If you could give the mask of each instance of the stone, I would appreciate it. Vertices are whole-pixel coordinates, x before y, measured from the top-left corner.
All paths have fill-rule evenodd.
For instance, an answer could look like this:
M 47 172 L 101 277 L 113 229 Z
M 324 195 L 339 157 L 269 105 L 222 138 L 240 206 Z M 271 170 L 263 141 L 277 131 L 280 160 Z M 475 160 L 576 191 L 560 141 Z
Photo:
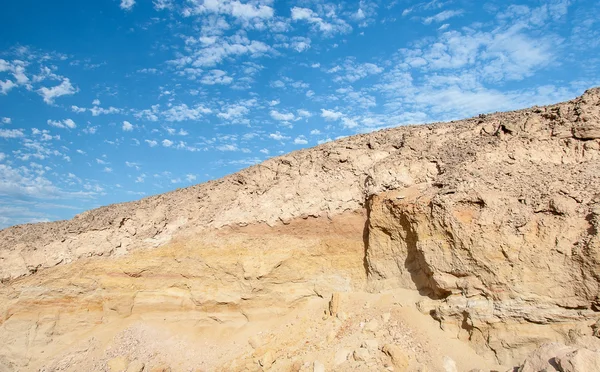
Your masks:
M 524 131 L 531 133 L 533 133 L 540 130 L 543 126 L 540 120 L 539 116 L 535 115 L 527 118 L 524 125 Z
M 332 316 L 336 316 L 338 315 L 340 300 L 340 294 L 338 293 L 333 293 L 331 299 L 329 303 L 329 315 Z
M 351 353 L 351 351 L 347 349 L 340 349 L 335 353 L 334 358 L 334 366 L 338 366 L 342 364 L 346 363 L 347 360 Z
M 317 360 L 313 362 L 313 372 L 325 372 L 325 368 L 324 364 Z
M 442 360 L 443 365 L 444 369 L 445 372 L 458 372 L 457 368 L 456 363 L 453 359 L 447 356 L 444 356 Z
M 382 348 L 382 352 L 390 357 L 393 365 L 399 370 L 402 371 L 406 370 L 409 364 L 409 358 L 404 351 L 404 350 L 397 345 L 391 344 L 385 344 Z
M 109 372 L 126 372 L 129 364 L 127 357 L 121 356 L 108 360 L 107 365 Z
M 371 359 L 372 358 L 371 354 L 368 349 L 363 348 L 359 348 L 354 351 L 353 356 L 354 360 L 359 361 L 367 361 Z
M 592 336 L 579 336 L 574 339 L 573 339 L 571 344 L 569 345 L 578 348 L 584 348 L 592 351 L 599 352 L 600 352 L 600 339 L 596 337 Z
M 361 348 L 365 348 L 371 351 L 377 350 L 379 345 L 378 341 L 374 339 L 370 340 L 366 340 L 361 344 Z
M 129 372 L 141 372 L 144 370 L 145 366 L 145 364 L 137 359 L 133 361 L 129 363 L 129 364 L 126 371 Z
M 573 127 L 573 136 L 576 138 L 586 140 L 596 139 L 600 139 L 600 127 L 594 124 L 589 124 L 585 125 L 581 125 Z
M 269 368 L 275 361 L 275 353 L 271 350 L 267 350 L 262 356 L 259 360 L 259 364 L 263 367 L 265 368 Z
M 253 336 L 248 339 L 248 340 L 249 345 L 254 349 L 258 349 L 256 348 L 260 347 L 260 341 L 259 337 L 255 336 Z
M 375 319 L 373 319 L 371 320 L 365 324 L 364 329 L 365 331 L 372 332 L 376 332 L 379 328 L 379 322 Z
M 298 360 L 294 361 L 290 369 L 291 371 L 292 372 L 300 372 L 302 369 L 303 365 L 302 361 Z
M 496 125 L 491 123 L 487 123 L 482 126 L 482 132 L 489 135 L 493 135 L 497 133 L 498 131 L 498 126 Z
M 555 357 L 556 362 L 560 367 L 562 372 L 571 372 L 594 371 L 600 371 L 600 353 L 585 349 L 577 349 L 579 350 L 572 351 L 564 355 Z
M 391 317 L 391 315 L 388 311 L 387 313 L 382 314 L 382 319 L 383 323 L 388 323 Z
M 567 354 L 577 350 L 574 348 L 558 343 L 546 343 L 541 346 L 530 354 L 519 369 L 519 372 L 531 372 L 548 371 L 546 372 L 558 371 L 556 362 L 556 358 L 560 358 Z

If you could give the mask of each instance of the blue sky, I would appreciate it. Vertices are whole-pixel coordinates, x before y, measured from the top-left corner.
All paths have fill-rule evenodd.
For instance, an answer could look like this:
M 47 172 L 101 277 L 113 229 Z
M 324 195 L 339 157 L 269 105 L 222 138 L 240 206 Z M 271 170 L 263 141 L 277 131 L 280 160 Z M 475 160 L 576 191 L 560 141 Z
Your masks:
M 600 82 L 600 2 L 580 0 L 524 1 L 384 1 L 330 2 L 323 0 L 276 1 L 272 0 L 137 0 L 61 1 L 21 0 L 2 2 L 0 8 L 0 228 L 16 224 L 69 218 L 87 209 L 113 203 L 132 200 L 217 178 L 274 156 L 346 136 L 404 124 L 459 119 L 483 113 L 551 103 L 573 98 Z

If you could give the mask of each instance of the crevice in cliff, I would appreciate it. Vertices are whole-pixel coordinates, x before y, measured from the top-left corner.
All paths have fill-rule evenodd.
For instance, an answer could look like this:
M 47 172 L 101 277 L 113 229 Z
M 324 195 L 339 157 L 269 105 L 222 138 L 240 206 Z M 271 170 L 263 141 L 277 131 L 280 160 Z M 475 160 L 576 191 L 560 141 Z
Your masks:
M 403 212 L 396 216 L 400 226 L 404 231 L 403 237 L 407 252 L 406 258 L 404 262 L 404 267 L 408 272 L 412 280 L 420 294 L 428 297 L 434 300 L 442 299 L 448 296 L 449 292 L 442 290 L 436 286 L 433 280 L 433 272 L 430 270 L 424 255 L 420 250 L 418 246 L 419 237 L 406 213 Z
M 371 202 L 372 204 L 371 198 L 373 197 L 368 196 L 365 200 L 364 206 L 366 211 L 366 219 L 364 225 L 362 236 L 364 249 L 363 254 L 363 266 L 366 278 L 369 279 L 371 275 L 371 273 L 368 261 L 369 238 L 370 228 Z

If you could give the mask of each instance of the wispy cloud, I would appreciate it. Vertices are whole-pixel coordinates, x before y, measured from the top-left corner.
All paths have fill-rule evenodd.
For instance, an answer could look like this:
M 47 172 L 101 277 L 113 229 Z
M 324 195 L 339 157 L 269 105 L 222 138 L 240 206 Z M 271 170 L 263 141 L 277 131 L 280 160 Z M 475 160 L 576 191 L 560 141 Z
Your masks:
M 451 18 L 459 16 L 465 13 L 464 12 L 463 10 L 446 10 L 429 17 L 424 18 L 423 23 L 427 25 L 428 25 L 434 22 L 436 23 L 440 23 L 445 21 Z

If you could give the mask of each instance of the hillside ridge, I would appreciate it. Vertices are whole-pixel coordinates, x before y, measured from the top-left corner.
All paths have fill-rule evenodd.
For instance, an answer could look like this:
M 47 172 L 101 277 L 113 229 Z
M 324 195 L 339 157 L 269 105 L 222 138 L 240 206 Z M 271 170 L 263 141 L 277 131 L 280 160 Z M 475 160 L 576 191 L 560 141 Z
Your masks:
M 81 213 L 70 220 L 14 226 L 0 231 L 0 255 L 6 263 L 0 267 L 0 280 L 5 281 L 60 263 L 68 263 L 80 257 L 95 255 L 123 254 L 129 250 L 141 247 L 159 246 L 171 240 L 172 236 L 182 231 L 241 224 L 264 223 L 271 225 L 302 216 L 334 215 L 347 210 L 355 210 L 364 206 L 367 195 L 413 183 L 432 181 L 437 175 L 437 159 L 442 156 L 427 150 L 428 142 L 436 142 L 436 147 L 448 146 L 443 151 L 452 156 L 451 161 L 459 162 L 461 154 L 448 153 L 459 150 L 452 142 L 456 135 L 467 135 L 479 141 L 513 131 L 519 125 L 550 125 L 550 138 L 594 139 L 596 135 L 593 128 L 588 130 L 578 122 L 576 106 L 598 95 L 599 88 L 592 88 L 574 100 L 544 107 L 534 107 L 506 113 L 496 113 L 453 122 L 398 127 L 365 134 L 360 134 L 274 158 L 219 179 L 135 201 L 110 205 Z M 408 182 L 379 168 L 400 153 L 408 158 L 431 157 L 430 167 Z M 6 262 L 12 261 L 19 252 L 29 252 L 31 256 L 14 265 L 7 271 Z M 553 110 L 566 111 L 572 116 L 562 122 L 555 120 Z M 85 236 L 85 242 L 96 247 L 91 250 L 81 249 L 77 236 Z M 539 118 L 535 124 L 518 122 L 530 117 Z

